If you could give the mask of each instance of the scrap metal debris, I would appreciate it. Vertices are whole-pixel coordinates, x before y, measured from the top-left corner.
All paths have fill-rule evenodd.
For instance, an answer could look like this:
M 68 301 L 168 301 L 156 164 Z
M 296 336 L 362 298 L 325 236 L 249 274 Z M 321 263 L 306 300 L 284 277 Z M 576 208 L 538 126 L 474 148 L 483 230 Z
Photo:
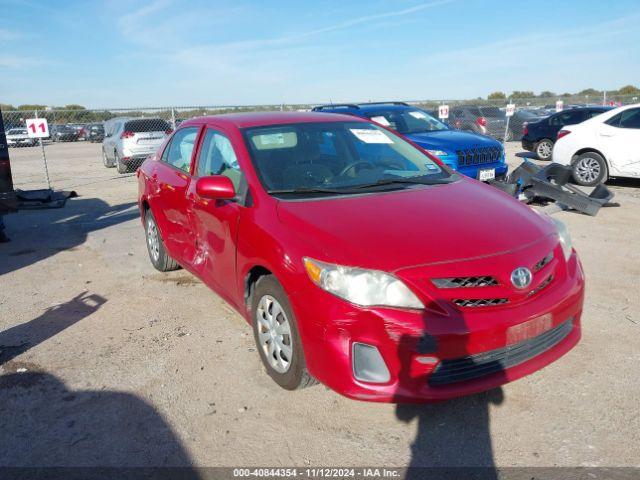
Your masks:
M 540 167 L 526 160 L 504 179 L 491 181 L 491 185 L 507 193 L 528 203 L 553 201 L 563 209 L 572 209 L 591 216 L 595 216 L 601 207 L 610 202 L 614 195 L 604 184 L 600 184 L 594 188 L 592 192 L 588 194 L 574 185 L 569 183 L 572 177 L 572 169 L 567 166 L 552 163 L 544 167 Z

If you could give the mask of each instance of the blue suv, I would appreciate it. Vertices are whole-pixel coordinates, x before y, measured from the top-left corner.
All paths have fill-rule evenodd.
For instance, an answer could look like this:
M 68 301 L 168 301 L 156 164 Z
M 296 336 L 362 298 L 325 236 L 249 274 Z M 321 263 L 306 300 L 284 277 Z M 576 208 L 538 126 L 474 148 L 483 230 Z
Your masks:
M 369 119 L 388 128 L 393 129 L 429 152 L 451 168 L 467 176 L 484 181 L 504 176 L 508 168 L 505 162 L 504 150 L 500 142 L 487 136 L 452 129 L 423 110 L 402 102 L 384 102 L 386 103 L 340 104 L 317 106 L 312 111 L 348 114 Z

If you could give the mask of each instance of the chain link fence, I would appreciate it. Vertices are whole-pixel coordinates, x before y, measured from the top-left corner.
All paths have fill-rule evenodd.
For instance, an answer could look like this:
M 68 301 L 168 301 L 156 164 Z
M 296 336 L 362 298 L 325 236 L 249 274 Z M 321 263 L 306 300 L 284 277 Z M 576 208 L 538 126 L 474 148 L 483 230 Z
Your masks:
M 201 116 L 254 111 L 306 111 L 322 103 L 284 104 L 274 105 L 163 107 L 135 108 L 18 110 L 3 112 L 7 141 L 11 154 L 15 188 L 27 189 L 46 188 L 49 175 L 54 188 L 70 188 L 96 179 L 96 170 L 103 176 L 105 171 L 90 168 L 91 164 L 114 169 L 109 172 L 115 176 L 133 172 L 150 154 L 154 153 L 168 135 L 187 119 Z M 638 96 L 601 95 L 593 96 L 578 96 L 455 100 L 432 100 L 410 101 L 405 103 L 421 108 L 437 118 L 440 106 L 448 105 L 449 115 L 445 121 L 453 128 L 491 136 L 503 142 L 520 141 L 524 124 L 552 114 L 560 107 L 564 109 L 602 104 L 614 106 L 638 103 Z M 49 136 L 41 140 L 28 138 L 25 121 L 31 118 L 45 118 L 49 126 Z M 513 116 L 506 116 L 507 104 L 516 105 Z

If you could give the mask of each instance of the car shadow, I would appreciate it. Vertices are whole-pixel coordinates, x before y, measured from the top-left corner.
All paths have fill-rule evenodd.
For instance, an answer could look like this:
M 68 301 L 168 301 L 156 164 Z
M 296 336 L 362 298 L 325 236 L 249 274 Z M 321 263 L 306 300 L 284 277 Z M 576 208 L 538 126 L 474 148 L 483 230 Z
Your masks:
M 25 323 L 20 324 L 0 332 L 0 366 L 13 360 L 19 355 L 53 337 L 62 331 L 90 315 L 101 307 L 107 300 L 102 296 L 95 294 L 90 294 L 85 291 L 66 302 L 49 308 L 41 315 Z
M 419 479 L 431 476 L 435 478 L 472 478 L 480 480 L 493 480 L 499 478 L 494 461 L 490 427 L 490 406 L 503 404 L 504 396 L 502 388 L 496 388 L 482 393 L 435 403 L 417 404 L 406 403 L 402 393 L 403 385 L 413 385 L 417 389 L 427 385 L 434 390 L 455 386 L 456 382 L 439 385 L 429 385 L 430 372 L 423 374 L 416 368 L 415 355 L 427 355 L 437 350 L 436 339 L 426 333 L 420 338 L 404 334 L 400 339 L 398 351 L 401 367 L 395 414 L 397 419 L 405 423 L 416 421 L 417 429 L 411 448 L 411 457 L 405 479 Z M 499 362 L 481 361 L 473 355 L 466 340 L 454 357 L 458 361 L 455 372 L 477 368 L 491 369 L 493 379 L 504 380 L 504 370 Z M 450 319 L 452 331 L 461 332 L 468 331 L 463 311 L 456 310 L 457 316 Z
M 137 396 L 123 392 L 100 390 L 75 390 L 68 387 L 58 378 L 44 371 L 29 371 L 24 373 L 11 373 L 0 376 L 0 402 L 3 412 L 0 418 L 0 476 L 7 474 L 6 478 L 81 479 L 126 478 L 199 479 L 199 474 L 192 466 L 192 461 L 177 436 L 160 414 L 149 404 Z
M 75 198 L 69 200 L 65 207 L 57 209 L 35 210 L 22 210 L 17 213 L 4 216 L 7 234 L 12 242 L 0 244 L 0 275 L 24 268 L 56 254 L 61 251 L 69 250 L 85 242 L 89 233 L 140 217 L 136 201 L 111 206 L 99 198 Z

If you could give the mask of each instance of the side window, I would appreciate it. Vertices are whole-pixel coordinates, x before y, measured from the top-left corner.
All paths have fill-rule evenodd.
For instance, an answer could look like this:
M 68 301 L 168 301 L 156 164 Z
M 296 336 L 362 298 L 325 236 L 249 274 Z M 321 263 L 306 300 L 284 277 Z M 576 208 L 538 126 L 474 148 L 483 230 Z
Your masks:
M 195 144 L 198 131 L 198 127 L 187 127 L 176 132 L 167 146 L 164 151 L 161 160 L 166 163 L 189 174 L 191 164 L 192 154 Z
M 568 111 L 559 114 L 555 116 L 551 117 L 550 122 L 551 125 L 559 126 L 563 126 L 576 123 L 581 123 L 584 119 L 584 113 L 581 111 Z
M 237 191 L 239 187 L 241 177 L 241 173 L 234 150 L 230 141 L 227 137 L 220 133 L 207 128 L 202 144 L 198 161 L 197 172 L 197 176 L 223 175 L 229 177 Z
M 605 122 L 607 124 L 614 127 L 619 127 L 620 121 L 622 114 L 617 114 Z
M 588 118 L 592 118 L 601 114 L 604 113 L 603 111 L 599 110 L 592 110 L 588 112 Z
M 621 116 L 619 126 L 620 128 L 635 129 L 640 129 L 640 109 L 632 109 L 624 111 L 620 114 Z

